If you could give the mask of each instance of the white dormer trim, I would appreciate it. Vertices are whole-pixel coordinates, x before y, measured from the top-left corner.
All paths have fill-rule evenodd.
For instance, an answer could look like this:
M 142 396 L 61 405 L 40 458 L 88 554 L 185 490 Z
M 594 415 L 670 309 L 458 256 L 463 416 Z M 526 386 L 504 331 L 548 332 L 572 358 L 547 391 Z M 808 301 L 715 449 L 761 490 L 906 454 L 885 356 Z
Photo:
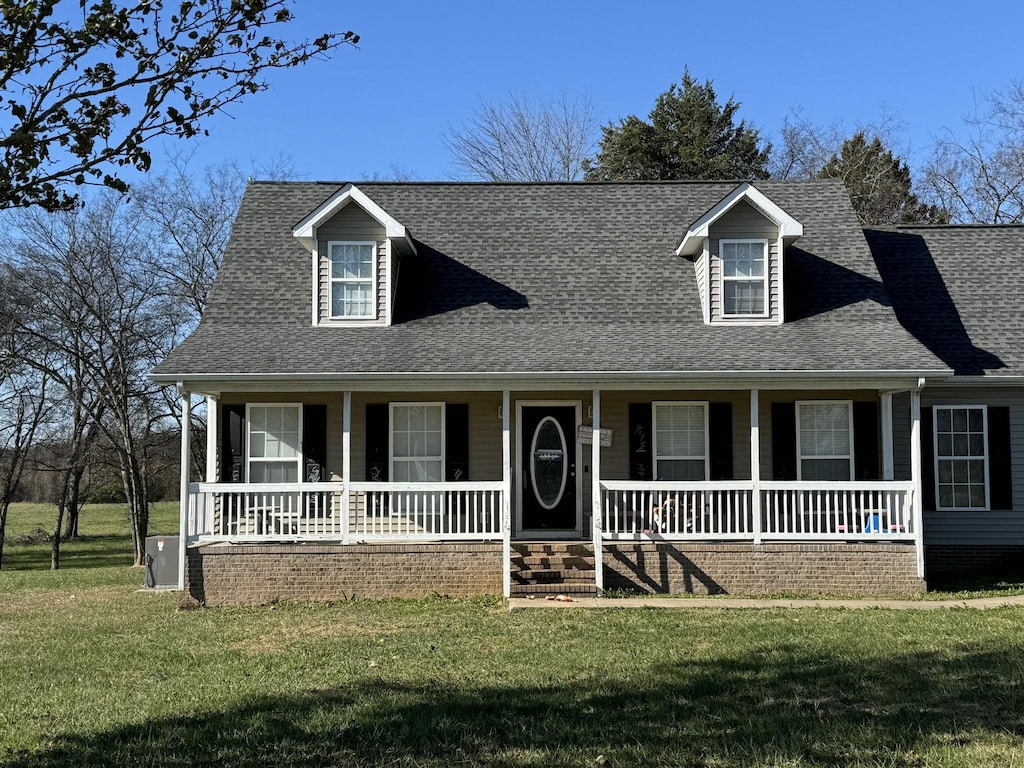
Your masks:
M 776 225 L 779 230 L 779 236 L 787 245 L 803 235 L 804 226 L 747 181 L 739 185 L 711 209 L 690 226 L 676 251 L 677 256 L 692 256 L 701 252 L 708 237 L 710 228 L 716 221 L 741 201 L 745 201 Z
M 316 229 L 349 204 L 355 203 L 385 228 L 386 238 L 404 244 L 410 253 L 416 254 L 416 249 L 408 229 L 388 213 L 354 184 L 348 183 L 305 217 L 293 227 L 293 236 L 298 239 L 311 251 L 315 249 Z

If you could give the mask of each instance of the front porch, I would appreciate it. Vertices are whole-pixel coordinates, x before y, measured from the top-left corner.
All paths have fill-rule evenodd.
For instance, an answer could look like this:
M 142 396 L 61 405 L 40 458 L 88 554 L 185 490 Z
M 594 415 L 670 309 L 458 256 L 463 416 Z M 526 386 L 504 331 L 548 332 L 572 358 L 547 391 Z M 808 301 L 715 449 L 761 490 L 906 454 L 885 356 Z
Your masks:
M 910 422 L 898 431 L 909 435 L 910 479 L 894 480 L 893 389 L 877 390 L 875 463 L 881 480 L 763 480 L 778 460 L 778 438 L 762 438 L 761 424 L 781 398 L 822 397 L 821 392 L 771 393 L 766 404 L 758 388 L 740 392 L 592 391 L 429 394 L 451 421 L 452 402 L 470 400 L 462 409 L 471 448 L 460 458 L 458 478 L 439 481 L 371 480 L 382 473 L 379 458 L 372 455 L 370 413 L 376 402 L 423 402 L 427 396 L 340 392 L 336 457 L 315 469 L 324 480 L 313 482 L 251 482 L 247 472 L 234 473 L 243 482 L 224 482 L 227 443 L 233 439 L 222 419 L 226 408 L 211 396 L 206 483 L 183 477 L 181 525 L 191 571 L 215 554 L 259 554 L 267 547 L 302 558 L 330 549 L 332 568 L 348 561 L 346 550 L 364 557 L 374 546 L 386 562 L 395 546 L 415 552 L 406 569 L 424 569 L 432 551 L 459 543 L 478 562 L 489 562 L 506 597 L 516 584 L 514 543 L 547 538 L 587 543 L 592 554 L 594 590 L 623 586 L 624 573 L 633 572 L 632 588 L 674 591 L 704 584 L 700 589 L 771 590 L 790 582 L 796 591 L 905 591 L 907 583 L 923 585 L 918 390 L 909 390 Z M 738 479 L 687 481 L 632 478 L 636 441 L 631 439 L 635 401 L 673 398 L 690 403 L 700 396 L 730 402 L 729 468 Z M 559 498 L 571 492 L 576 515 L 554 531 L 538 531 L 524 514 L 524 498 L 531 494 L 544 501 L 526 462 L 539 451 L 564 455 Z M 559 449 L 539 447 L 537 433 L 523 435 L 524 407 L 563 407 L 567 414 Z M 743 578 L 717 577 L 708 559 L 717 557 Z M 495 580 L 487 575 L 459 590 L 439 581 L 450 593 L 469 593 Z M 829 568 L 869 574 L 854 579 L 829 577 Z M 183 466 L 188 466 L 188 430 L 183 441 Z M 701 559 L 696 582 L 687 564 Z M 325 397 L 326 424 L 331 422 L 332 401 Z M 803 562 L 812 550 L 828 556 Z M 183 398 L 186 425 L 191 398 Z M 268 402 L 282 402 L 284 396 L 263 396 Z M 555 419 L 538 413 L 534 423 Z M 385 459 L 395 451 L 385 440 Z M 490 428 L 496 413 L 501 430 Z M 723 442 L 720 433 L 704 440 Z M 797 570 L 806 577 L 788 578 Z M 498 407 L 488 405 L 497 394 Z

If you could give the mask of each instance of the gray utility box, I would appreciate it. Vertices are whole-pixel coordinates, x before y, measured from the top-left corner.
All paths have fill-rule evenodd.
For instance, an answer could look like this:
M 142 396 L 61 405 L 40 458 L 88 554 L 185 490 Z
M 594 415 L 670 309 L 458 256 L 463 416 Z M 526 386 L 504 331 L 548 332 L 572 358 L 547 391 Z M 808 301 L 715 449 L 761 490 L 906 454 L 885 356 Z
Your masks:
M 180 536 L 157 536 L 147 537 L 145 549 L 146 557 L 145 588 L 177 588 L 179 576 L 179 556 Z

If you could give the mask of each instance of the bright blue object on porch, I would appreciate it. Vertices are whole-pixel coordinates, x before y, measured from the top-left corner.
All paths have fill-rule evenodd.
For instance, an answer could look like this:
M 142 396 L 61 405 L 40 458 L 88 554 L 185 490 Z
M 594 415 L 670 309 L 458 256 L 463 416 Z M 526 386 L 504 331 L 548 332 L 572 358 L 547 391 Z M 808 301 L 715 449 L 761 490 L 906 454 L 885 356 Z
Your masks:
M 882 532 L 881 518 L 879 514 L 874 514 L 869 517 L 866 525 L 864 529 L 864 533 L 881 533 Z

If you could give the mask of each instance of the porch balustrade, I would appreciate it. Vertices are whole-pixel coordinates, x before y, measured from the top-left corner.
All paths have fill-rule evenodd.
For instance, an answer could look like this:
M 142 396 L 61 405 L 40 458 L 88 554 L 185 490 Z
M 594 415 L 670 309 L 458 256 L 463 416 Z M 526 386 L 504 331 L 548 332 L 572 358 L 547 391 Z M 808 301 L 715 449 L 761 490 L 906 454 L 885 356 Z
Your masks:
M 420 483 L 348 483 L 338 482 L 274 484 L 201 483 L 188 485 L 187 536 L 189 541 L 276 541 L 319 540 L 350 541 L 381 540 L 496 539 L 501 538 L 502 482 Z
M 916 534 L 913 510 L 913 482 L 814 482 L 742 481 L 682 483 L 669 482 L 601 481 L 602 538 L 609 540 L 635 539 L 720 540 L 853 540 L 886 541 L 914 540 Z

